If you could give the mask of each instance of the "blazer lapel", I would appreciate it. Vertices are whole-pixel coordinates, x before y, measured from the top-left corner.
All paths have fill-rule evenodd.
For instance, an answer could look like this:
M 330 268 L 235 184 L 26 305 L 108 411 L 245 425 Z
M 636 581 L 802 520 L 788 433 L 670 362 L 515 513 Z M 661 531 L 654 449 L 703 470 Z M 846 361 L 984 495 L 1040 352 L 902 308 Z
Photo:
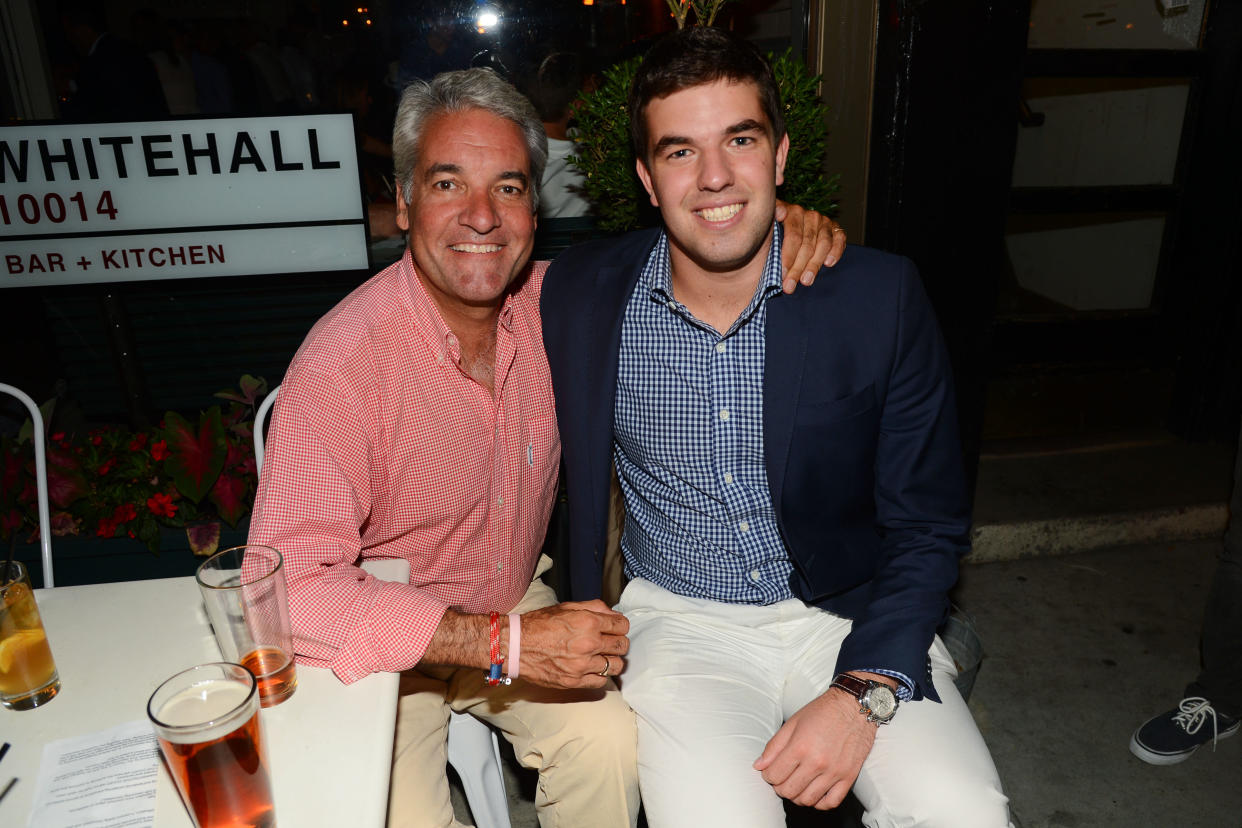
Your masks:
M 588 350 L 585 356 L 586 382 L 587 447 L 596 538 L 606 532 L 611 474 L 611 453 L 621 331 L 626 305 L 658 235 L 658 231 L 633 234 L 611 263 L 601 264 L 591 280 L 583 280 L 583 286 L 589 286 L 590 294 L 584 299 L 592 311 L 583 315 L 584 327 L 580 341 Z M 604 550 L 602 545 L 596 551 L 597 557 L 602 557 Z
M 796 412 L 800 394 L 804 362 L 807 357 L 808 331 L 805 319 L 810 302 L 800 301 L 794 296 L 779 294 L 768 301 L 765 344 L 764 409 L 764 449 L 769 489 L 779 519 L 784 483 Z

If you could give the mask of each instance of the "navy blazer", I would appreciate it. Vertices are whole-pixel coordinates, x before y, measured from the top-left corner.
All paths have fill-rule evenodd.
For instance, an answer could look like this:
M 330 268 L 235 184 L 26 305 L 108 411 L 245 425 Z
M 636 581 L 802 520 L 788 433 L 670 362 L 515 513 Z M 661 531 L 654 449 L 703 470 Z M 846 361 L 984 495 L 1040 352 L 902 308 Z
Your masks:
M 934 316 L 913 263 L 905 258 L 851 245 L 835 268 L 821 270 L 814 285 L 768 300 L 763 410 L 763 430 L 767 477 L 780 531 L 794 566 L 791 589 L 801 599 L 855 622 L 837 657 L 836 670 L 890 669 L 915 681 L 914 698 L 938 699 L 930 679 L 927 650 L 947 611 L 947 592 L 956 580 L 959 557 L 967 551 L 970 517 L 963 476 L 949 362 Z M 622 320 L 626 304 L 659 233 L 654 229 L 572 247 L 555 258 L 544 280 L 541 303 L 544 337 L 554 388 L 568 495 L 570 547 L 567 563 L 573 600 L 599 597 L 606 537 L 615 396 Z

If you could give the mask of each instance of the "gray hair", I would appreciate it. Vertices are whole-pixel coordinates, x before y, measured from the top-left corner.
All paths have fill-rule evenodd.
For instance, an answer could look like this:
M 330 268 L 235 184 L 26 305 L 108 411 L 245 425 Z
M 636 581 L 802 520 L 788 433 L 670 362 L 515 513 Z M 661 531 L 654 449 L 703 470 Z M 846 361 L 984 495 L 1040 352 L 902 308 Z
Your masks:
M 522 131 L 528 155 L 531 180 L 529 184 L 533 212 L 538 210 L 540 185 L 547 158 L 547 137 L 538 114 L 530 101 L 490 68 L 472 68 L 441 73 L 431 81 L 417 80 L 408 85 L 401 96 L 395 119 L 393 137 L 394 174 L 407 200 L 412 192 L 414 171 L 418 164 L 418 150 L 427 123 L 437 114 L 479 109 L 513 122 Z

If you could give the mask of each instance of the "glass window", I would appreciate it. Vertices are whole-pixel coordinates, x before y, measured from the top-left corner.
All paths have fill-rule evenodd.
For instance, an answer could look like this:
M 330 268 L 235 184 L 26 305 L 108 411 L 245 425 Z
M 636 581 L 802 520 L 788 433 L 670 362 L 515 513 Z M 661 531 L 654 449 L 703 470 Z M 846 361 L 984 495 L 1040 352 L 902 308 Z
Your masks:
M 1134 311 L 1147 309 L 1152 301 L 1166 218 L 1159 214 L 1107 214 L 1103 215 L 1013 216 L 1005 239 L 1015 281 L 1001 290 L 999 309 L 1002 316 L 1055 316 L 1094 311 Z
M 1059 186 L 1066 187 L 1174 184 L 1174 175 L 1190 83 L 1184 79 L 1110 78 L 1028 78 L 1024 86 L 1024 99 L 1032 112 L 1042 117 L 1037 125 L 1019 129 L 1012 182 L 1015 187 Z
M 1198 47 L 1207 0 L 1080 0 L 1032 0 L 1028 48 L 1049 49 L 1193 49 Z

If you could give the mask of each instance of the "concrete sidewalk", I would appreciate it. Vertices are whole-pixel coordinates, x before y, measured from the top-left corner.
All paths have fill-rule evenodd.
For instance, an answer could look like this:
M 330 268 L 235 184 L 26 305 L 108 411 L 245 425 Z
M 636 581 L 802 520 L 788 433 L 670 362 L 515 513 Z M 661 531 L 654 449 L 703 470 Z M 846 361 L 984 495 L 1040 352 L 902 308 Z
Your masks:
M 1242 825 L 1242 738 L 1221 741 L 1215 751 L 1206 746 L 1182 764 L 1157 768 L 1130 755 L 1127 744 L 1134 729 L 1149 717 L 1175 707 L 1198 670 L 1198 640 L 1202 611 L 1220 542 L 1211 540 L 1128 546 L 1058 557 L 1043 557 L 965 567 L 954 599 L 974 617 L 986 653 L 970 702 L 1023 828 L 1133 828 L 1137 826 L 1232 828 Z

